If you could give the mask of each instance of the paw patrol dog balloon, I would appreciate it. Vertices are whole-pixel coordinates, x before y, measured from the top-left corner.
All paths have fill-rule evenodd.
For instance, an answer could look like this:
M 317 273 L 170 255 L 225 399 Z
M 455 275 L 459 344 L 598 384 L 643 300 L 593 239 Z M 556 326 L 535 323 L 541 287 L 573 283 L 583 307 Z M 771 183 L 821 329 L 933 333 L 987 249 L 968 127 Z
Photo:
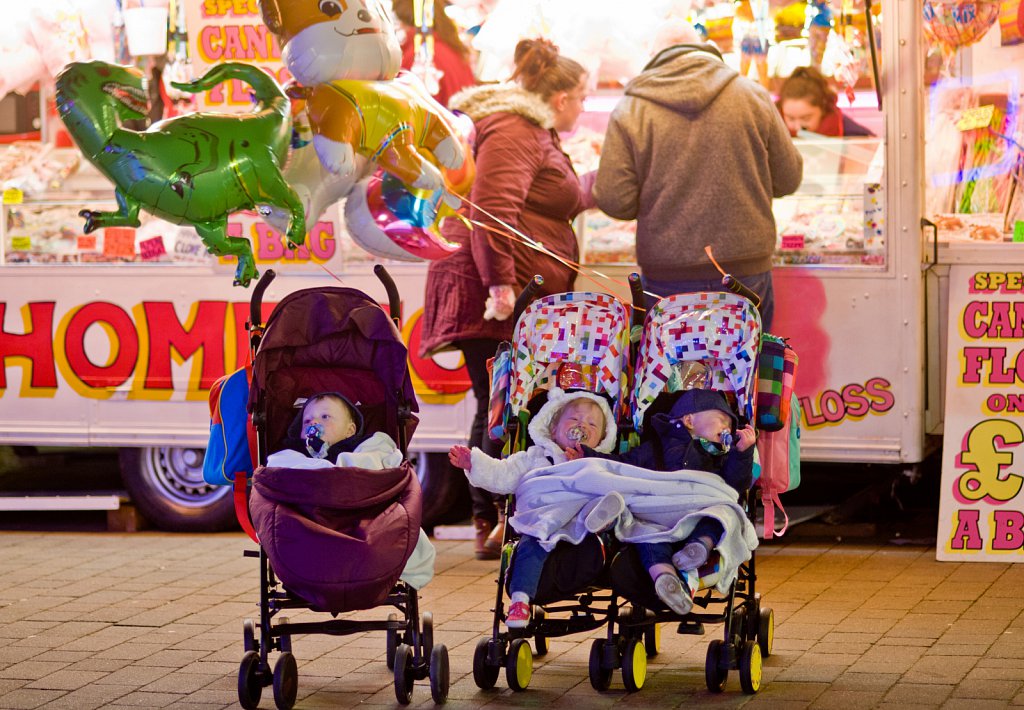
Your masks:
M 406 74 L 397 77 L 402 54 L 390 19 L 380 0 L 261 0 L 260 5 L 265 23 L 278 36 L 283 47 L 282 56 L 289 70 L 302 86 L 301 95 L 312 132 L 312 145 L 324 169 L 342 181 L 366 178 L 377 165 L 412 190 L 446 191 L 442 169 L 459 170 L 466 158 L 465 148 L 452 124 L 453 117 L 427 94 L 416 77 Z

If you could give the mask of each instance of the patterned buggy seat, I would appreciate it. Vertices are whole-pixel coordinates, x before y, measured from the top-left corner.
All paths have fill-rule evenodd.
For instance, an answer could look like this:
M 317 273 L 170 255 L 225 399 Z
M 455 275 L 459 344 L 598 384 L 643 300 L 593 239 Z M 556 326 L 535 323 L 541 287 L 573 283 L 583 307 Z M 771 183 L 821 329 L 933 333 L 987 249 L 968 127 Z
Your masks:
M 685 364 L 700 362 L 707 367 L 710 381 L 703 385 L 707 388 L 734 393 L 740 415 L 753 422 L 761 331 L 760 315 L 752 303 L 743 297 L 727 292 L 702 292 L 676 295 L 661 299 L 651 310 L 646 319 L 637 356 L 631 406 L 633 421 L 636 431 L 642 431 L 647 413 L 660 394 L 678 392 L 686 387 Z
M 627 388 L 627 365 L 629 350 L 629 316 L 624 305 L 612 295 L 590 292 L 570 292 L 546 296 L 531 303 L 517 321 L 511 353 L 511 378 L 508 404 L 512 418 L 518 418 L 537 394 L 557 386 L 563 388 L 580 388 L 609 397 L 616 415 L 622 412 Z

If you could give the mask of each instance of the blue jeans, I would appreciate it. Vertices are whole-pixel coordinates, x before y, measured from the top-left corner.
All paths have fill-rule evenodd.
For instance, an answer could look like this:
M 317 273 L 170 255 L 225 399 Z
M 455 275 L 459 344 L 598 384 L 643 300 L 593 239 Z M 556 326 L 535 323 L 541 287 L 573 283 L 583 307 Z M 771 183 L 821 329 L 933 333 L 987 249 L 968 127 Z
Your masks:
M 510 576 L 509 589 L 510 593 L 523 592 L 532 600 L 536 597 L 540 577 L 549 552 L 543 548 L 537 538 L 527 535 L 523 535 L 516 545 L 514 563 Z
M 665 281 L 656 281 L 645 276 L 641 279 L 645 290 L 655 294 L 659 297 L 665 297 L 679 293 L 690 293 L 706 291 L 720 291 L 725 290 L 720 279 Z M 761 300 L 760 310 L 762 325 L 762 332 L 770 332 L 774 313 L 774 293 L 772 277 L 772 271 L 749 275 L 738 279 L 748 288 L 758 294 Z M 658 299 L 647 295 L 647 307 L 651 308 Z
M 689 536 L 680 543 L 665 542 L 653 543 L 640 543 L 636 544 L 638 555 L 645 569 L 649 570 L 653 565 L 664 563 L 674 566 L 672 562 L 672 555 L 675 550 L 700 537 L 707 536 L 718 542 L 724 533 L 724 529 L 719 519 L 708 517 L 701 517 Z

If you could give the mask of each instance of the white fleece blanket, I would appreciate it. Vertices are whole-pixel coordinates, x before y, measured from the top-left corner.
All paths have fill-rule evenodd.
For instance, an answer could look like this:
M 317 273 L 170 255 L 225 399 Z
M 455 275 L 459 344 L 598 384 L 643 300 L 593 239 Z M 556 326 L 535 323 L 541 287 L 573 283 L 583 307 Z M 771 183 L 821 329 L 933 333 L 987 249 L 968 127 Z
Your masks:
M 640 468 L 619 462 L 595 458 L 584 458 L 530 471 L 516 488 L 516 512 L 509 522 L 516 531 L 538 538 L 544 548 L 551 549 L 561 539 L 577 545 L 587 533 L 583 520 L 601 496 L 611 491 L 620 492 L 628 507 L 616 524 L 613 532 L 620 541 L 634 543 L 649 543 L 682 540 L 690 534 L 701 517 L 713 517 L 721 522 L 725 533 L 717 548 L 721 557 L 718 591 L 726 592 L 740 565 L 749 559 L 758 542 L 756 532 L 742 507 L 738 504 L 736 491 L 715 474 L 691 470 L 660 472 Z

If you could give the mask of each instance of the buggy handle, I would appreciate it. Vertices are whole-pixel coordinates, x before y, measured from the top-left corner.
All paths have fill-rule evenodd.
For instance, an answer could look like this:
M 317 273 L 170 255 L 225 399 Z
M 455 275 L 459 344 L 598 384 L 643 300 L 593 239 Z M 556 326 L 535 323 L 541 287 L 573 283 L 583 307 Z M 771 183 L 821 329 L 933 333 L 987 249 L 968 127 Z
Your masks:
M 723 286 L 729 291 L 747 299 L 758 309 L 760 306 L 760 297 L 754 292 L 730 274 L 725 274 L 722 279 Z
M 628 279 L 633 307 L 632 311 L 631 326 L 642 326 L 643 324 L 646 312 L 646 305 L 641 276 L 636 271 L 629 274 Z
M 374 273 L 384 286 L 388 297 L 389 313 L 391 318 L 397 327 L 401 328 L 401 304 L 398 290 L 393 279 L 383 265 L 378 264 L 374 266 Z
M 516 299 L 514 306 L 513 319 L 513 323 L 518 322 L 519 318 L 528 305 L 533 301 L 540 289 L 544 283 L 544 277 L 538 274 L 533 276 L 526 286 Z
M 262 326 L 262 302 L 264 293 L 276 276 L 276 272 L 271 269 L 267 269 L 259 280 L 253 291 L 250 303 L 250 326 L 256 328 Z

